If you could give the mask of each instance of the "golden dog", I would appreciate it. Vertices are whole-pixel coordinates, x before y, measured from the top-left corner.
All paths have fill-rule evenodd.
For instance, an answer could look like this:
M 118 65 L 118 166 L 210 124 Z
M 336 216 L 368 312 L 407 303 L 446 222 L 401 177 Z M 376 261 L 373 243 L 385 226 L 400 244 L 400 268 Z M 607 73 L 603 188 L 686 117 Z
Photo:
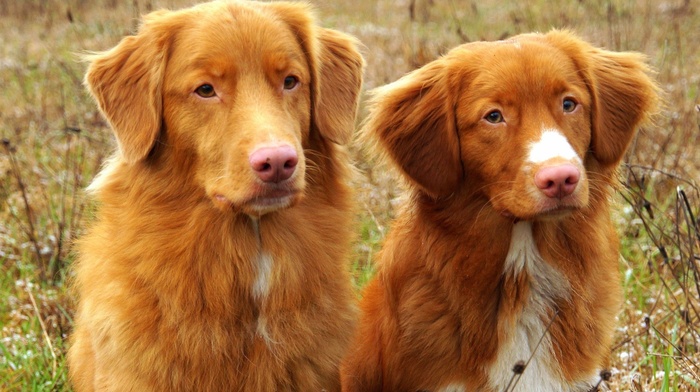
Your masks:
M 214 2 L 179 11 L 158 11 L 147 15 L 137 35 L 127 37 L 109 51 L 91 56 L 86 82 L 115 133 L 119 149 L 90 187 L 98 202 L 96 221 L 79 243 L 75 286 L 80 299 L 68 359 L 71 379 L 77 391 L 266 391 L 285 390 L 314 391 L 339 389 L 339 363 L 348 346 L 356 314 L 347 263 L 352 233 L 353 208 L 349 179 L 352 173 L 343 144 L 351 137 L 361 88 L 363 61 L 353 37 L 315 25 L 308 5 L 290 3 Z
M 658 90 L 648 73 L 642 57 L 634 53 L 616 53 L 596 48 L 567 32 L 555 31 L 545 35 L 529 34 L 498 42 L 465 44 L 376 92 L 364 132 L 395 163 L 411 184 L 410 196 L 396 220 L 379 257 L 379 272 L 365 289 L 361 303 L 362 317 L 355 342 L 343 366 L 343 391 L 509 391 L 517 383 L 519 390 L 547 392 L 587 391 L 599 383 L 601 369 L 606 365 L 621 297 L 618 272 L 619 246 L 609 212 L 609 198 L 616 168 L 639 125 L 655 110 Z

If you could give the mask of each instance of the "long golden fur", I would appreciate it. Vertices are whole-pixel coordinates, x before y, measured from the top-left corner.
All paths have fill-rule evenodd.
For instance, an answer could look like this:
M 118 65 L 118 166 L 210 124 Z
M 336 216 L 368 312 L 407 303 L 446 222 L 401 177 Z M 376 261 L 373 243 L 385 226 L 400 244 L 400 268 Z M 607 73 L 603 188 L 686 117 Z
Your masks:
M 146 16 L 138 34 L 124 38 L 114 49 L 91 56 L 86 83 L 114 131 L 120 149 L 90 186 L 98 205 L 95 221 L 78 245 L 75 288 L 80 299 L 68 359 L 71 380 L 77 391 L 212 391 L 339 390 L 339 363 L 348 345 L 357 313 L 347 265 L 352 233 L 353 211 L 348 156 L 343 145 L 352 135 L 361 84 L 363 62 L 353 38 L 315 25 L 310 7 L 305 4 L 241 2 L 211 2 L 180 11 L 157 11 Z M 289 177 L 266 179 L 255 172 L 270 169 L 264 159 L 257 169 L 254 154 L 265 149 L 292 154 L 283 167 Z
M 516 363 L 531 359 L 518 381 L 518 391 L 587 391 L 599 381 L 599 372 L 607 364 L 616 314 L 621 300 L 618 270 L 618 243 L 609 213 L 609 200 L 617 166 L 640 124 L 656 109 L 657 89 L 640 54 L 617 53 L 595 48 L 565 30 L 543 34 L 528 34 L 497 42 L 465 44 L 374 93 L 363 135 L 394 162 L 409 183 L 409 196 L 392 227 L 378 259 L 378 273 L 362 292 L 360 325 L 341 372 L 344 391 L 510 391 Z

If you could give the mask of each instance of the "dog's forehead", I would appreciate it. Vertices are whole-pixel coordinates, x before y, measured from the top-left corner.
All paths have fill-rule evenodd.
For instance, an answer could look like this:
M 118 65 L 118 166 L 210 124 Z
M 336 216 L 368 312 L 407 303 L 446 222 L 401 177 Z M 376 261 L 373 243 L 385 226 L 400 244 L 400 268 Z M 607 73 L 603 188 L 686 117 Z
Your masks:
M 183 55 L 177 57 L 188 61 L 182 66 L 199 68 L 208 66 L 216 73 L 216 69 L 223 68 L 217 73 L 225 73 L 230 69 L 248 66 L 258 67 L 262 62 L 276 68 L 285 68 L 290 62 L 306 63 L 305 55 L 291 27 L 262 7 L 256 7 L 237 2 L 229 3 L 222 2 L 207 4 L 207 6 L 197 9 L 196 18 L 189 18 L 188 23 L 180 28 L 172 50 Z
M 472 47 L 468 56 L 462 59 L 463 66 L 476 68 L 474 79 L 472 84 L 477 86 L 483 84 L 487 89 L 502 88 L 510 92 L 518 90 L 535 88 L 535 92 L 547 86 L 555 88 L 555 85 L 577 84 L 582 82 L 575 63 L 565 52 L 543 40 L 531 39 L 511 39 L 484 43 Z
M 464 117 L 462 121 L 473 122 L 479 121 L 484 115 L 484 110 L 491 110 L 495 107 L 508 107 L 514 110 L 522 110 L 526 107 L 549 107 L 566 95 L 574 97 L 577 101 L 585 106 L 590 104 L 591 99 L 585 78 L 573 59 L 564 52 L 544 41 L 515 39 L 515 40 L 481 43 L 452 58 L 452 67 L 464 69 L 459 80 L 459 104 Z
M 514 56 L 521 61 L 525 58 L 533 57 L 531 58 L 556 57 L 563 58 L 567 57 L 565 53 L 539 35 L 524 35 L 503 40 L 479 43 L 474 43 L 474 50 L 484 54 L 488 52 L 510 58 Z M 488 60 L 488 57 L 483 58 Z

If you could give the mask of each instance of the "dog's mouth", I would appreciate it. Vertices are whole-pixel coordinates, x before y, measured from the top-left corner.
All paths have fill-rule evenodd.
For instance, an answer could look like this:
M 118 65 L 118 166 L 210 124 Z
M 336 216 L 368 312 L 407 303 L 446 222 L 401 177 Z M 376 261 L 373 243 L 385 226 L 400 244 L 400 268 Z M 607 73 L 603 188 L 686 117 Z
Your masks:
M 556 220 L 564 218 L 568 216 L 578 209 L 578 207 L 569 205 L 559 205 L 526 215 L 516 214 L 508 210 L 503 210 L 500 212 L 502 216 L 508 219 L 511 219 L 516 222 L 521 221 L 551 220 Z
M 264 213 L 273 210 L 285 208 L 291 206 L 299 193 L 298 191 L 290 189 L 271 189 L 258 193 L 246 202 L 245 205 L 249 208 L 258 212 Z
M 242 200 L 234 201 L 221 193 L 215 193 L 213 196 L 214 203 L 220 208 L 224 210 L 236 207 L 248 215 L 259 216 L 278 210 L 290 207 L 297 203 L 301 197 L 301 193 L 298 189 L 288 186 L 262 186 L 255 189 L 253 193 Z
M 543 220 L 554 220 L 562 218 L 568 216 L 579 208 L 573 206 L 565 205 L 561 205 L 541 212 L 537 215 L 536 219 Z

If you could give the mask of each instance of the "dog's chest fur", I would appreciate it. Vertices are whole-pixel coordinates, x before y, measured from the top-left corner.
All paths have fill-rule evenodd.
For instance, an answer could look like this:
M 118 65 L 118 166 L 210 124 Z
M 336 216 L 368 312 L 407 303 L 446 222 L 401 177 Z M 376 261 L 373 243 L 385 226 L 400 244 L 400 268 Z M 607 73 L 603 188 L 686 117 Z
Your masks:
M 256 258 L 252 261 L 255 278 L 252 285 L 252 299 L 256 302 L 258 311 L 255 330 L 256 336 L 260 338 L 269 345 L 274 342 L 267 328 L 267 320 L 263 310 L 263 304 L 267 298 L 273 281 L 274 260 L 272 255 L 262 248 L 262 244 L 259 223 L 257 219 L 251 218 L 252 225 L 257 239 L 258 253 Z
M 528 391 L 579 391 L 591 386 L 588 382 L 572 385 L 564 380 L 561 368 L 553 352 L 552 342 L 547 328 L 556 317 L 557 301 L 570 301 L 571 287 L 565 276 L 542 258 L 533 237 L 532 223 L 523 221 L 514 224 L 510 246 L 505 262 L 504 271 L 505 285 L 513 285 L 504 290 L 502 301 L 506 304 L 501 311 L 498 334 L 500 341 L 495 360 L 487 368 L 489 383 L 495 391 L 505 391 L 508 385 L 512 388 L 517 380 L 517 390 Z M 514 376 L 513 367 L 520 361 L 528 364 L 518 381 Z M 523 296 L 511 296 L 516 291 L 527 294 Z M 594 373 L 589 380 L 594 380 Z

